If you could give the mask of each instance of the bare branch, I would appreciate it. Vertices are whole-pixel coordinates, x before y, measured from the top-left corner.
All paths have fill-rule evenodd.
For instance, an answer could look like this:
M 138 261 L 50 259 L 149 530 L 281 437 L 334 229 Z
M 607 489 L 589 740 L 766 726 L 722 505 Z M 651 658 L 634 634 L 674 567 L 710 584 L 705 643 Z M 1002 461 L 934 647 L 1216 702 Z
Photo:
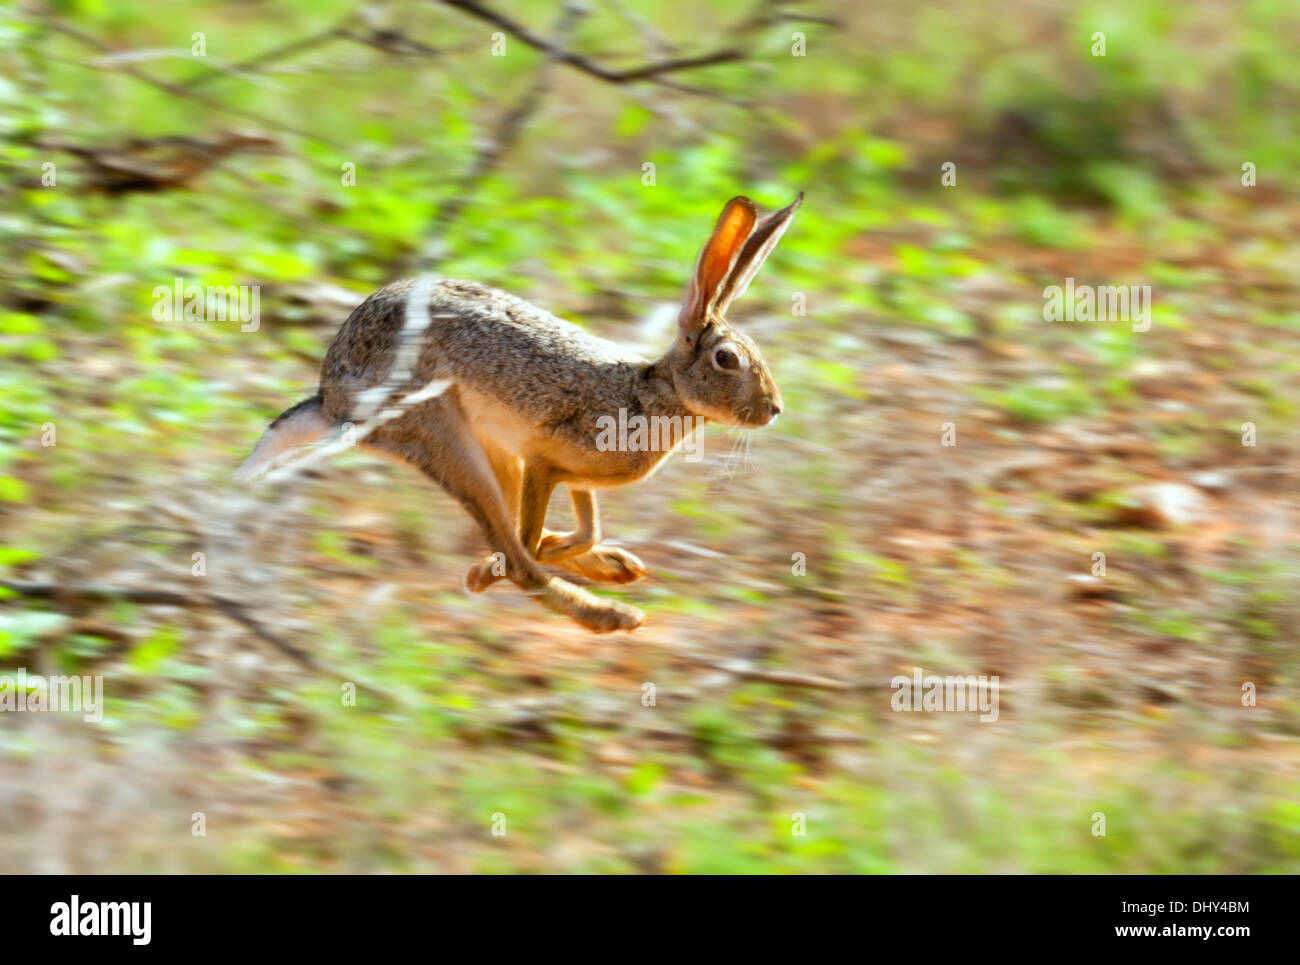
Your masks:
M 172 591 L 144 588 L 119 587 L 87 584 L 73 585 L 4 580 L 0 584 L 0 588 L 28 598 L 73 602 L 121 600 L 140 604 L 186 607 L 201 606 L 204 602 L 201 598 Z
M 642 81 L 658 81 L 666 74 L 744 60 L 748 54 L 738 43 L 699 55 L 672 58 L 621 70 L 606 67 L 538 35 L 525 26 L 472 0 L 433 0 L 495 26 L 533 48 L 549 55 L 555 60 L 608 83 L 619 85 Z M 774 21 L 772 11 L 782 0 L 762 0 L 758 8 L 730 33 L 738 38 Z
M 87 584 L 75 585 L 13 581 L 0 581 L 0 587 L 28 598 L 68 602 L 103 601 L 119 600 L 147 605 L 193 608 L 213 607 L 225 614 L 306 668 L 317 671 L 322 669 L 312 657 L 268 629 L 250 615 L 242 605 L 226 598 L 147 588 L 119 587 Z

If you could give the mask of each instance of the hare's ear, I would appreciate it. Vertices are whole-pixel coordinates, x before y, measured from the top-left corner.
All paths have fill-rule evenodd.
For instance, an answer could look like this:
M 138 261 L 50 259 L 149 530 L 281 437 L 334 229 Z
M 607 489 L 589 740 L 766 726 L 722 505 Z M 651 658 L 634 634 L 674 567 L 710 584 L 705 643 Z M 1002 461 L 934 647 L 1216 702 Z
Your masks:
M 788 206 L 763 218 L 747 239 L 718 294 L 714 310 L 720 315 L 724 313 L 731 302 L 745 291 L 759 268 L 771 253 L 791 222 L 794 214 L 802 203 L 804 192 L 800 192 L 795 201 Z
M 727 277 L 738 254 L 754 227 L 757 217 L 756 208 L 750 200 L 741 195 L 730 200 L 724 208 L 713 232 L 700 255 L 679 319 L 679 326 L 682 332 L 695 331 L 704 325 L 711 305 Z

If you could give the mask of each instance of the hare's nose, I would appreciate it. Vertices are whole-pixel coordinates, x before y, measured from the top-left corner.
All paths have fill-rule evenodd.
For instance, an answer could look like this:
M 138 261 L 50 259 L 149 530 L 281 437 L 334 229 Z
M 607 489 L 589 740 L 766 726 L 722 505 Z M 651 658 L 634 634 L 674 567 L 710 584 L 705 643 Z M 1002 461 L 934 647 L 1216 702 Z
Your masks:
M 782 411 L 781 405 L 777 403 L 773 402 L 769 403 L 770 415 L 769 424 L 774 423 Z

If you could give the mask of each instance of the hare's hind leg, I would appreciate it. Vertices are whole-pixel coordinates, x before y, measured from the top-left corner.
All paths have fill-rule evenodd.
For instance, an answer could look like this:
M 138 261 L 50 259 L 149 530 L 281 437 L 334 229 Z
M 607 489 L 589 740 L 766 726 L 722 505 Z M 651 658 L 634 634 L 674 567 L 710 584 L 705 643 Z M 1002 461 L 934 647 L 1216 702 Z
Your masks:
M 511 519 L 517 521 L 519 517 L 524 464 L 522 459 L 488 448 L 487 453 L 490 464 L 500 486 Z M 470 592 L 479 593 L 506 576 L 503 553 L 494 553 L 481 562 L 470 567 L 466 575 L 465 586 Z
M 539 461 L 528 463 L 519 458 L 489 452 L 489 459 L 511 509 L 512 518 L 516 520 L 516 532 L 520 541 L 532 558 L 536 559 L 538 544 L 544 533 L 544 519 L 555 484 L 549 466 Z M 466 578 L 466 587 L 472 592 L 481 592 L 505 576 L 499 554 L 471 567 Z
M 602 600 L 561 578 L 548 576 L 519 539 L 503 493 L 486 452 L 474 436 L 454 399 L 446 397 L 425 403 L 401 419 L 380 428 L 367 439 L 366 444 L 402 458 L 435 480 L 465 506 L 487 537 L 493 550 L 504 553 L 507 577 L 552 610 L 568 616 L 589 629 L 599 632 L 637 628 L 645 619 L 640 610 L 617 601 Z

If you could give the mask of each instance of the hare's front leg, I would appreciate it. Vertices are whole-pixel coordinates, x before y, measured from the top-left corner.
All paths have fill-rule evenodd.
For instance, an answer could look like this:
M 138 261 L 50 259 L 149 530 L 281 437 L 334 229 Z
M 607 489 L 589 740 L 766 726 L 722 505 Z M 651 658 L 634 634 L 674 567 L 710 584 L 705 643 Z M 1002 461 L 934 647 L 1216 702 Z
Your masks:
M 569 486 L 570 496 L 577 529 L 568 533 L 547 532 L 542 536 L 537 553 L 539 562 L 557 566 L 579 574 L 596 582 L 625 583 L 638 579 L 646 573 L 645 565 L 634 555 L 615 547 L 600 545 L 601 534 L 598 511 L 594 492 Z
M 569 490 L 576 526 L 574 531 L 566 533 L 547 532 L 540 540 L 537 556 L 539 562 L 556 565 L 559 561 L 590 551 L 600 540 L 600 529 L 594 493 L 589 490 L 576 489 L 570 485 Z
M 520 539 L 504 495 L 486 451 L 478 441 L 454 398 L 445 396 L 411 411 L 408 415 L 373 432 L 366 443 L 404 459 L 434 479 L 463 504 L 483 530 L 493 550 L 504 554 L 507 577 L 550 609 L 570 617 L 585 627 L 598 632 L 635 628 L 645 620 L 642 611 L 617 601 L 601 600 L 581 588 L 559 578 L 548 575 L 535 560 L 536 541 L 526 548 Z
M 519 519 L 517 530 L 523 544 L 534 549 L 534 555 L 540 562 L 576 573 L 594 582 L 621 584 L 632 582 L 645 575 L 646 567 L 635 555 L 616 547 L 600 545 L 600 527 L 594 492 L 570 487 L 570 495 L 577 528 L 568 534 L 544 530 L 544 517 L 554 485 L 548 467 L 536 462 L 525 469 L 516 459 L 494 456 L 491 463 L 508 502 Z M 472 592 L 481 592 L 505 576 L 504 559 L 498 554 L 470 567 L 465 586 Z
M 588 551 L 557 562 L 553 565 L 599 583 L 623 584 L 632 582 L 644 576 L 647 570 L 643 562 L 633 554 L 625 550 L 604 544 L 597 544 Z

